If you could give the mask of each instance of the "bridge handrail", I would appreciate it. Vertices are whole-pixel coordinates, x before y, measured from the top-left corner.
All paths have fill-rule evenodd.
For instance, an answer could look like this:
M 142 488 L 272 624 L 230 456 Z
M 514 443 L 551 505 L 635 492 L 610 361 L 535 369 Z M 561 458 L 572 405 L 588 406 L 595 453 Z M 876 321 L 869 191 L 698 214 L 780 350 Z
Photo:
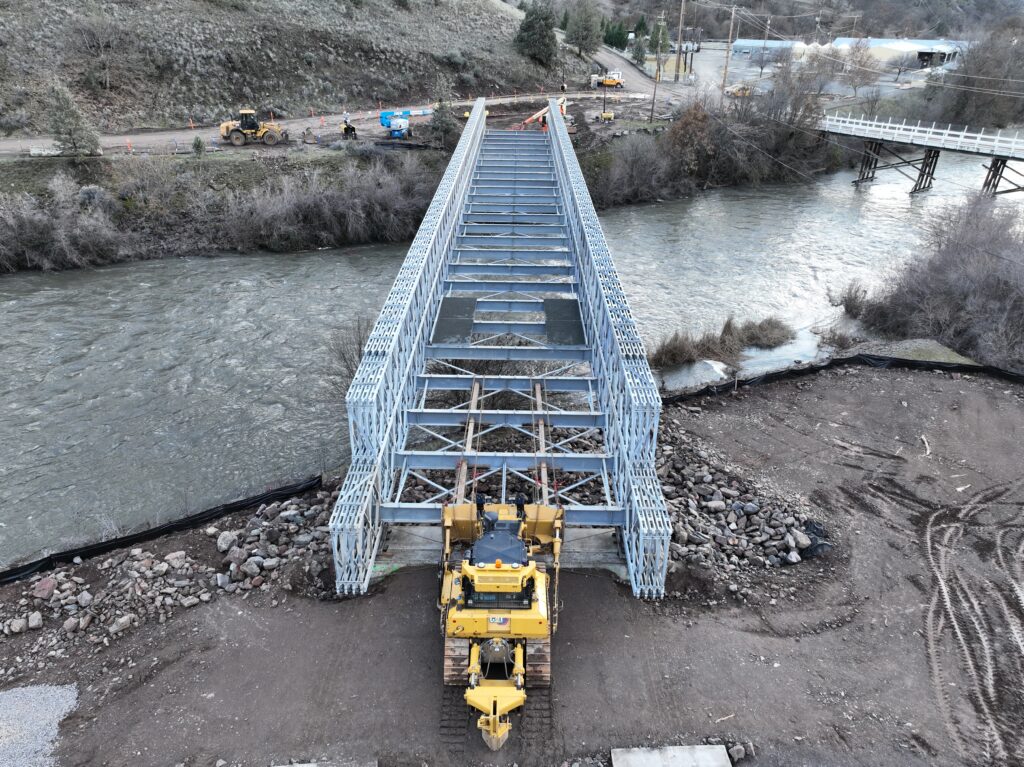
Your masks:
M 849 113 L 845 116 L 832 114 L 824 116 L 820 127 L 828 132 L 867 138 L 875 138 L 935 148 L 972 152 L 1016 159 L 1024 159 L 1024 138 L 1019 130 L 1008 136 L 1001 129 L 993 132 L 954 129 L 951 123 L 944 127 L 939 123 L 924 124 L 920 121 L 909 123 L 905 120 L 899 122 L 870 119 L 864 116 L 854 117 Z

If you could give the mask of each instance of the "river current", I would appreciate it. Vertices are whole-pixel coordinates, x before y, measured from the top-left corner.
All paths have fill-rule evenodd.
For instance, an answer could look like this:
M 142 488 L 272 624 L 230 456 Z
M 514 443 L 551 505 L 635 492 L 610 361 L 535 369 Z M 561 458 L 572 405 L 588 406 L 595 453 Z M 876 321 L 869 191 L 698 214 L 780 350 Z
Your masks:
M 326 340 L 355 315 L 374 317 L 404 257 L 406 246 L 371 246 L 293 255 L 232 255 L 146 262 L 55 274 L 24 273 L 0 277 L 0 568 L 83 543 L 149 526 L 337 466 L 344 456 L 345 414 L 327 379 Z M 927 218 L 982 186 L 981 159 L 947 154 L 941 157 L 934 190 L 911 198 L 908 179 L 894 174 L 858 191 L 849 171 L 822 178 L 813 185 L 716 190 L 684 200 L 610 210 L 601 219 L 636 319 L 649 342 L 676 328 L 712 328 L 731 315 L 741 320 L 776 314 L 807 330 L 834 317 L 825 292 L 858 277 L 870 285 L 882 285 L 892 269 L 914 254 Z

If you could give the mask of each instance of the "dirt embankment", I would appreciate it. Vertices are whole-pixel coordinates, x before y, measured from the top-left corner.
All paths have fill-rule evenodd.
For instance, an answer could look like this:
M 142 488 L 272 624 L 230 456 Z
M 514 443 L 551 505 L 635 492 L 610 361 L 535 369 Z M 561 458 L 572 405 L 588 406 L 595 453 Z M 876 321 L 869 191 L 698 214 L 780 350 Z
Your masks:
M 369 598 L 316 601 L 301 563 L 293 580 L 266 574 L 267 557 L 246 548 L 270 545 L 267 529 L 280 526 L 277 553 L 319 542 L 279 509 L 221 521 L 216 535 L 195 531 L 152 543 L 144 571 L 170 559 L 210 570 L 197 580 L 213 598 L 189 608 L 167 604 L 165 622 L 152 618 L 93 643 L 76 627 L 73 642 L 53 637 L 68 610 L 19 598 L 39 581 L 0 589 L 5 610 L 40 610 L 44 626 L 0 639 L 0 668 L 9 669 L 0 688 L 39 682 L 79 684 L 80 707 L 63 724 L 56 754 L 60 765 L 269 764 L 295 759 L 347 764 L 377 757 L 383 765 L 553 764 L 620 746 L 719 739 L 752 745 L 751 765 L 1005 765 L 1024 752 L 1024 712 L 1016 692 L 1021 688 L 1024 544 L 1019 518 L 1024 499 L 1021 452 L 1024 431 L 1024 388 L 986 378 L 935 373 L 843 368 L 669 408 L 664 423 L 678 450 L 703 451 L 714 481 L 718 464 L 752 496 L 803 503 L 838 545 L 820 558 L 775 568 L 734 565 L 748 582 L 747 593 L 726 588 L 736 578 L 714 554 L 711 579 L 685 569 L 676 574 L 676 599 L 643 603 L 603 575 L 570 572 L 561 578 L 564 607 L 553 649 L 555 680 L 549 695 L 534 695 L 503 752 L 486 752 L 467 715 L 443 704 L 433 569 L 400 573 Z M 70 575 L 83 578 L 95 596 L 108 585 L 97 563 L 86 563 Z M 234 580 L 230 542 L 247 554 Z M 317 530 L 316 502 L 298 516 Z M 117 568 L 133 568 L 131 552 Z
M 100 130 L 111 132 L 132 129 L 215 123 L 245 106 L 274 110 L 277 117 L 295 117 L 350 108 L 415 102 L 428 96 L 439 72 L 449 75 L 457 93 L 469 95 L 556 88 L 562 73 L 543 69 L 516 52 L 512 42 L 520 21 L 509 7 L 481 0 L 352 0 L 326 3 L 313 0 L 162 0 L 152 3 L 92 3 L 85 0 L 14 0 L 5 3 L 0 19 L 0 109 L 0 130 L 47 131 L 46 83 L 55 75 L 64 80 Z

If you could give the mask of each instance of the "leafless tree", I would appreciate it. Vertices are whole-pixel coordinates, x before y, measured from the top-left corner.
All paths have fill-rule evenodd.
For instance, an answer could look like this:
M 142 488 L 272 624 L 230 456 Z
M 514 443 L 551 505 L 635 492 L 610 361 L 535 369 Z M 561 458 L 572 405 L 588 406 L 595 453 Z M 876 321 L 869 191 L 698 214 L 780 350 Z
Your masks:
M 920 63 L 916 53 L 909 52 L 889 62 L 889 67 L 896 72 L 895 82 L 898 82 L 903 72 L 920 68 Z
M 120 62 L 119 54 L 123 37 L 123 31 L 114 20 L 98 12 L 93 12 L 76 20 L 72 29 L 72 38 L 76 47 L 87 61 L 87 68 L 93 78 L 104 90 L 110 91 L 112 82 L 112 71 Z
M 858 91 L 862 87 L 874 84 L 880 77 L 879 64 L 875 58 L 871 55 L 869 47 L 865 41 L 860 40 L 843 56 L 844 68 L 840 79 L 854 91 L 854 96 L 858 96 Z

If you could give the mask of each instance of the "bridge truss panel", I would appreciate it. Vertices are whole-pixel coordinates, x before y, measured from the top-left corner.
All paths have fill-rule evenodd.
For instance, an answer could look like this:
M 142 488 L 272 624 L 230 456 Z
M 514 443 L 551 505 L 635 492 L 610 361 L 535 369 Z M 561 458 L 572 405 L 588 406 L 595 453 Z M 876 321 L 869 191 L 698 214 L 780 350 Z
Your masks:
M 607 415 L 608 427 L 605 432 L 607 451 L 616 463 L 613 478 L 616 497 L 625 511 L 624 546 L 634 594 L 644 597 L 660 597 L 664 593 L 671 525 L 654 466 L 661 401 L 634 318 L 633 319 L 563 119 L 549 120 L 555 165 L 578 269 L 579 297 L 585 326 L 592 335 L 593 367 L 599 406 Z M 553 116 L 559 113 L 555 99 L 548 102 Z
M 408 429 L 407 413 L 416 403 L 417 377 L 422 371 L 433 317 L 441 300 L 447 272 L 447 258 L 485 129 L 484 100 L 476 101 L 451 160 L 365 346 L 361 361 L 346 396 L 352 460 L 330 521 L 338 593 L 365 593 L 383 529 L 379 510 L 383 499 L 390 496 L 395 475 L 394 458 L 404 443 Z

